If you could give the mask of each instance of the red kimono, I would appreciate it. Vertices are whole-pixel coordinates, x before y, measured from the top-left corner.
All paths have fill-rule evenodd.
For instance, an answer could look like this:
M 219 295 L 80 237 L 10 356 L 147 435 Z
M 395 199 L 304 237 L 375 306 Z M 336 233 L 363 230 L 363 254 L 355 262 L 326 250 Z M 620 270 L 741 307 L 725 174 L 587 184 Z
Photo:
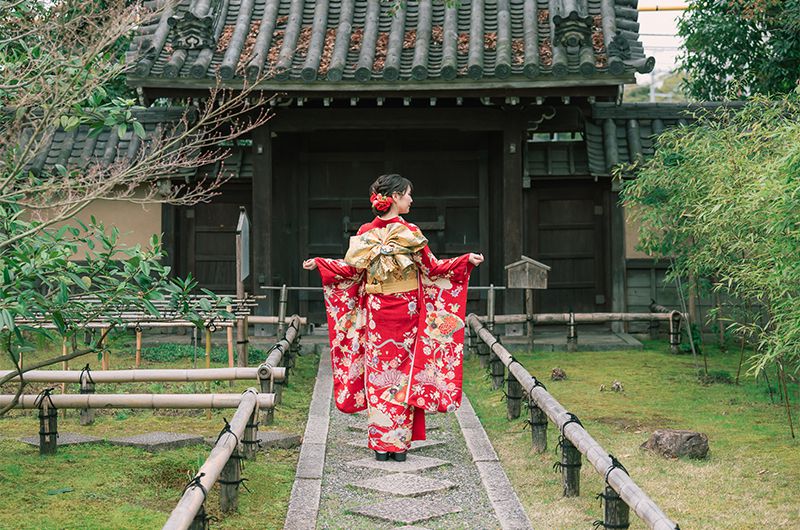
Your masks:
M 418 227 L 398 217 L 387 220 L 378 218 L 360 228 L 357 235 L 352 237 L 345 260 L 316 258 L 323 284 L 333 368 L 334 398 L 338 409 L 349 414 L 368 409 L 369 448 L 380 451 L 396 452 L 408 450 L 411 440 L 425 440 L 424 412 L 454 412 L 461 404 L 461 393 L 465 306 L 471 265 L 467 254 L 456 258 L 439 260 L 434 257 Z

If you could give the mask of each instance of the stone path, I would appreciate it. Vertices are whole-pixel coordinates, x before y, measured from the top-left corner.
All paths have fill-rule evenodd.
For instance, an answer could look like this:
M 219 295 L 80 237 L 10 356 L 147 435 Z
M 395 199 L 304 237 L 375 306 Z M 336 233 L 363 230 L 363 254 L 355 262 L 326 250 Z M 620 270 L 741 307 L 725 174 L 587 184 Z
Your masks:
M 428 441 L 413 444 L 405 462 L 378 462 L 366 444 L 366 413 L 347 415 L 336 410 L 330 399 L 330 358 L 323 354 L 306 434 L 303 444 L 306 461 L 302 452 L 285 526 L 294 529 L 416 529 L 477 528 L 527 529 L 532 527 L 467 399 L 457 414 L 436 414 L 427 416 Z M 320 455 L 319 443 L 325 443 L 325 451 Z M 317 391 L 327 392 L 324 399 L 317 395 Z M 327 431 L 324 439 L 321 432 L 324 427 Z

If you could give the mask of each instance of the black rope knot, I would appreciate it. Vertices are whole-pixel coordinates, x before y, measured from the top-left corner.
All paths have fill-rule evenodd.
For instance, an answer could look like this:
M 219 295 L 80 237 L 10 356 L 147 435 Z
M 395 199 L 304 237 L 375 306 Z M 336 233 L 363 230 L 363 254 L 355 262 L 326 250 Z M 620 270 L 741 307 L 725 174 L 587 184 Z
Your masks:
M 565 428 L 568 424 L 572 423 L 576 423 L 578 425 L 582 427 L 582 423 L 581 422 L 575 414 L 567 412 L 567 415 L 569 419 L 565 422 L 563 423 L 560 430 L 561 430 L 562 438 L 565 434 Z
M 43 408 L 45 403 L 44 402 L 45 398 L 49 403 L 49 409 L 54 409 L 55 407 L 51 398 L 51 394 L 55 387 L 49 387 L 51 388 L 46 388 L 40 392 L 34 402 L 34 406 L 40 409 L 40 412 Z M 50 417 L 48 416 L 44 416 L 40 415 L 40 417 Z
M 185 486 L 183 490 L 184 493 L 191 488 L 198 487 L 203 494 L 204 503 L 207 496 L 207 491 L 200 481 L 203 476 L 205 476 L 205 472 L 200 473 L 191 479 Z
M 613 469 L 619 469 L 626 473 L 627 476 L 629 473 L 622 463 L 616 458 L 611 454 L 608 455 L 611 460 L 611 464 L 607 470 L 604 477 L 606 484 L 608 484 L 608 480 L 610 473 Z
M 95 383 L 91 375 L 89 363 L 87 363 L 80 373 L 79 378 L 79 382 L 84 382 L 84 375 L 85 373 L 85 378 L 86 383 L 94 385 Z M 80 393 L 85 393 L 82 388 Z
M 239 443 L 239 437 L 232 431 L 229 423 L 226 418 L 223 418 L 224 424 L 225 424 L 218 435 L 217 440 L 216 438 L 215 445 L 218 443 L 222 436 L 226 433 L 230 433 L 234 437 L 236 441 L 237 447 Z
M 630 525 L 628 524 L 618 524 L 606 523 L 601 520 L 595 520 L 591 526 L 596 529 L 601 527 L 607 529 L 622 529 L 620 530 L 628 529 Z

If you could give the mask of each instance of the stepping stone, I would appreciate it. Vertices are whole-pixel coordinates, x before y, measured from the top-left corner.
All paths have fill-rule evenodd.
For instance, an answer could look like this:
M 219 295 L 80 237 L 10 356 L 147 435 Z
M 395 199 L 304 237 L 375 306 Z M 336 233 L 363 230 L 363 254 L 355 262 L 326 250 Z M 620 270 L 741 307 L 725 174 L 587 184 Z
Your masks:
M 352 483 L 351 485 L 362 488 L 399 496 L 417 496 L 429 493 L 441 491 L 455 487 L 455 483 L 445 480 L 439 480 L 411 474 L 401 473 L 388 475 Z
M 351 510 L 354 513 L 374 518 L 397 523 L 412 524 L 449 514 L 461 512 L 460 508 L 452 506 L 452 503 L 446 503 L 431 499 L 401 499 L 389 500 L 373 505 Z
M 86 444 L 99 443 L 105 441 L 101 438 L 81 434 L 64 432 L 59 434 L 57 440 L 57 446 L 62 446 Z M 40 439 L 38 435 L 34 437 L 25 437 L 20 439 L 21 442 L 37 447 L 39 447 Z
M 167 432 L 152 432 L 132 436 L 110 439 L 108 442 L 114 445 L 137 447 L 149 452 L 154 452 L 158 451 L 178 448 L 190 445 L 202 444 L 204 441 L 203 436 L 187 434 Z
M 385 461 L 377 461 L 374 457 L 370 457 L 348 462 L 349 465 L 399 473 L 409 473 L 438 467 L 451 463 L 446 461 L 435 458 L 420 456 L 409 454 L 405 462 L 398 462 L 393 460 Z M 397 521 L 401 523 L 407 521 Z
M 296 447 L 301 445 L 301 437 L 297 434 L 292 434 L 276 431 L 259 431 L 257 434 L 257 439 L 261 442 L 260 449 L 277 448 L 287 449 Z
M 413 441 L 410 450 L 412 451 L 423 448 L 427 447 L 443 445 L 446 442 L 439 440 L 423 440 L 421 441 Z M 352 441 L 348 442 L 348 445 L 355 447 L 363 448 L 368 449 L 368 443 L 365 439 L 360 441 Z
M 367 424 L 352 424 L 348 425 L 348 429 L 353 431 L 366 432 L 367 430 Z M 437 425 L 433 425 L 431 426 L 426 426 L 426 432 L 437 430 L 441 427 Z

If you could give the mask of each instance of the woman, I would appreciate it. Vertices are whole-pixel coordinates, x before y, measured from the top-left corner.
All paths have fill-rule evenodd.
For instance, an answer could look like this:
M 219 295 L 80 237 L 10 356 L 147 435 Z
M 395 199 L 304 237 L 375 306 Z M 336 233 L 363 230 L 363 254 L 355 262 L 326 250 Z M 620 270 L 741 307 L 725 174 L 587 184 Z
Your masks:
M 357 235 L 352 237 L 344 260 L 317 258 L 306 260 L 302 266 L 308 270 L 319 269 L 323 283 L 333 367 L 335 402 L 340 411 L 352 413 L 367 409 L 369 444 L 378 459 L 403 461 L 412 440 L 425 440 L 424 412 L 454 412 L 461 403 L 461 381 L 466 293 L 471 269 L 483 262 L 483 255 L 473 253 L 439 261 L 432 255 L 422 231 L 399 216 L 409 212 L 412 202 L 410 181 L 396 174 L 380 176 L 370 187 L 370 199 L 376 218 L 359 229 Z

